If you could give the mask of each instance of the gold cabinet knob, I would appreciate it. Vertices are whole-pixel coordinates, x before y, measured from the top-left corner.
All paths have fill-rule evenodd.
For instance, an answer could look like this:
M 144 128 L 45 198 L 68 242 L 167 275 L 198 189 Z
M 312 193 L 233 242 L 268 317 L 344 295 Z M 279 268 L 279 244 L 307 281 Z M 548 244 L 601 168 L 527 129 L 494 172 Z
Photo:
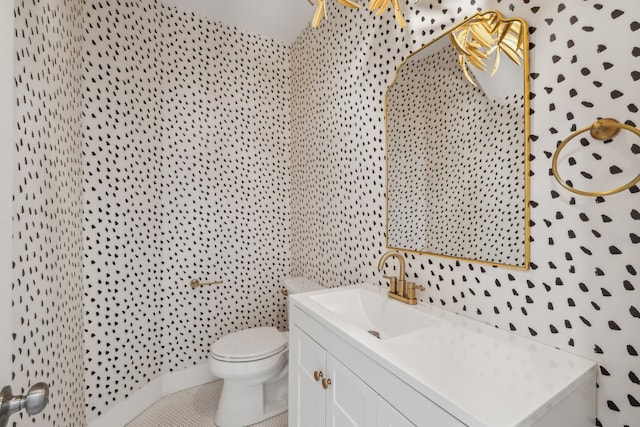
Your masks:
M 314 371 L 313 375 L 315 380 L 315 381 L 319 381 L 322 377 L 323 379 L 323 372 L 321 371 Z
M 331 379 L 324 379 L 323 377 L 322 382 L 322 386 L 325 390 L 326 389 L 332 384 Z

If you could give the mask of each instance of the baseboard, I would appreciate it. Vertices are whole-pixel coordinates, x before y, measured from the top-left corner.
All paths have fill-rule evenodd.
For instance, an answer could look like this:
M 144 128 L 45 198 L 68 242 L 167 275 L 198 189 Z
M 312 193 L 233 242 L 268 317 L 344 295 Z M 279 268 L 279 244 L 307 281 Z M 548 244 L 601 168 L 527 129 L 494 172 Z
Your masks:
M 208 362 L 186 369 L 180 371 L 163 374 L 162 379 L 162 392 L 164 396 L 180 391 L 208 383 L 219 379 L 211 373 L 209 367 Z
M 155 379 L 134 393 L 125 400 L 117 404 L 100 416 L 92 420 L 89 420 L 88 427 L 122 427 L 134 419 L 141 413 L 164 396 L 213 381 L 217 379 L 209 370 L 208 362 L 199 365 L 179 371 L 166 373 Z
M 89 421 L 88 427 L 114 427 L 118 426 L 122 427 L 132 420 L 147 408 L 157 401 L 162 397 L 162 376 L 153 380 L 131 395 L 126 399 L 118 403 L 100 416 L 94 419 Z

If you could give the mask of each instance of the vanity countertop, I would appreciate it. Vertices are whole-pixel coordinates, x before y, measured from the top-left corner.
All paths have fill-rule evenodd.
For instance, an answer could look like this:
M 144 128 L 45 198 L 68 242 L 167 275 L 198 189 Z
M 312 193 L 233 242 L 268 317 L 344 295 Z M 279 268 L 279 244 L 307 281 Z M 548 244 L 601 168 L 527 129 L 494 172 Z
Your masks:
M 354 285 L 293 295 L 290 302 L 320 322 L 333 333 L 351 344 L 357 349 L 467 425 L 481 427 L 526 427 L 532 424 L 569 394 L 589 380 L 595 384 L 596 364 L 589 360 L 427 304 L 410 306 L 387 298 L 385 289 L 369 284 Z M 388 304 L 398 304 L 407 310 L 418 310 L 436 319 L 430 325 L 384 339 L 378 339 L 362 328 L 337 316 L 319 302 L 318 296 L 343 291 L 345 304 L 358 296 L 358 292 L 370 292 L 388 299 Z

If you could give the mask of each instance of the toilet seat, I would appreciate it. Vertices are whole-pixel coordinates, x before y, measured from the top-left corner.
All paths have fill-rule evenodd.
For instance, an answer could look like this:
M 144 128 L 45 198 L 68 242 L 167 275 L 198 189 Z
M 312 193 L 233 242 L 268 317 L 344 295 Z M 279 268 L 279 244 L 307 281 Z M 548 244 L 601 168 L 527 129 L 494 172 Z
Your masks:
M 226 335 L 211 345 L 210 353 L 213 358 L 221 361 L 238 362 L 245 362 L 263 359 L 273 355 L 287 348 L 288 344 L 287 336 L 273 327 L 254 327 Z
M 287 411 L 288 385 L 288 332 L 279 332 L 275 327 L 256 327 L 226 335 L 210 346 L 208 361 L 210 371 L 215 377 L 224 380 L 214 420 L 215 426 L 243 426 L 252 425 Z M 312 287 L 308 280 L 301 278 L 293 278 L 285 281 L 285 287 L 289 295 L 306 290 L 324 289 L 317 284 Z

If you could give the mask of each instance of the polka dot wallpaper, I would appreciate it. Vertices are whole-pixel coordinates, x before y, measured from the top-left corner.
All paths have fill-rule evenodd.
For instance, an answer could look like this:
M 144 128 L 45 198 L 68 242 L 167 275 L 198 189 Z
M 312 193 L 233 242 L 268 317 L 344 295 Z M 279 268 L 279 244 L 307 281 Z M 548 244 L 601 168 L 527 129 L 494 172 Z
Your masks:
M 12 289 L 13 345 L 12 386 L 14 394 L 25 394 L 31 385 L 44 380 L 50 387 L 50 402 L 43 412 L 30 417 L 25 411 L 12 416 L 10 425 L 61 426 L 81 426 L 85 424 L 84 399 L 82 277 L 82 113 L 81 91 L 82 79 L 83 0 L 58 1 L 21 0 L 14 3 L 15 29 L 14 48 L 15 92 L 15 108 L 13 210 L 13 266 Z
M 387 286 L 376 263 L 385 251 L 384 93 L 401 59 L 448 27 L 481 9 L 498 9 L 506 16 L 520 16 L 529 23 L 531 40 L 532 151 L 531 156 L 531 270 L 523 271 L 489 267 L 432 256 L 406 254 L 408 278 L 428 287 L 421 295 L 422 300 L 599 362 L 598 425 L 609 427 L 640 426 L 640 288 L 639 273 L 640 197 L 637 186 L 619 194 L 597 198 L 578 197 L 561 188 L 551 174 L 551 157 L 557 145 L 574 130 L 589 125 L 599 117 L 614 117 L 623 122 L 640 127 L 637 95 L 640 91 L 640 3 L 579 0 L 548 2 L 542 0 L 453 2 L 422 0 L 401 2 L 409 26 L 403 30 L 396 25 L 390 12 L 378 17 L 367 10 L 351 11 L 329 3 L 328 17 L 317 31 L 306 30 L 292 46 L 292 84 L 293 274 L 304 275 L 329 287 L 367 281 Z M 623 145 L 576 142 L 580 156 L 562 160 L 563 175 L 574 183 L 605 187 L 619 175 L 635 176 L 638 172 L 638 141 L 630 139 Z M 635 161 L 623 165 L 611 152 L 621 152 Z M 392 273 L 393 265 L 389 262 L 386 273 Z
M 207 360 L 210 344 L 227 333 L 253 326 L 285 327 L 285 299 L 279 292 L 290 271 L 290 73 L 289 50 L 285 45 L 165 7 L 163 14 L 166 45 L 162 55 L 163 80 L 163 250 L 163 286 L 164 304 L 163 365 L 165 371 L 178 370 Z M 192 278 L 224 281 L 220 286 L 192 289 L 187 285 Z
M 277 289 L 284 275 L 304 275 L 329 287 L 367 281 L 386 286 L 375 265 L 385 248 L 385 205 L 383 96 L 398 63 L 414 49 L 478 9 L 494 8 L 529 21 L 532 49 L 531 270 L 524 272 L 407 253 L 409 278 L 428 287 L 422 300 L 599 362 L 598 426 L 640 427 L 640 311 L 638 247 L 640 228 L 638 186 L 609 197 L 581 198 L 562 189 L 551 176 L 551 157 L 558 143 L 571 132 L 601 117 L 613 117 L 638 127 L 640 3 L 573 0 L 560 2 L 476 0 L 455 6 L 436 0 L 402 2 L 409 28 L 397 28 L 392 15 L 346 10 L 329 3 L 329 17 L 318 30 L 307 29 L 290 48 L 150 1 L 17 0 L 16 4 L 16 115 L 14 208 L 13 343 L 15 384 L 25 385 L 48 378 L 52 386 L 51 404 L 41 415 L 15 417 L 16 425 L 81 426 L 94 419 L 162 373 L 204 362 L 208 345 L 224 333 L 257 324 L 283 327 L 286 307 Z M 561 161 L 562 176 L 577 186 L 599 186 L 637 174 L 638 140 L 626 138 L 603 144 L 581 137 Z M 187 282 L 192 278 L 224 281 L 223 286 L 190 289 Z
M 279 292 L 282 280 L 290 272 L 290 78 L 289 49 L 284 45 L 153 2 L 113 0 L 87 7 L 84 88 L 84 252 L 87 401 L 89 420 L 99 416 L 161 374 L 206 363 L 210 344 L 225 334 L 255 325 L 285 327 L 285 301 Z M 193 289 L 188 284 L 193 277 L 205 281 L 222 280 L 224 284 Z
M 84 254 L 83 258 L 86 392 L 87 415 L 90 422 L 108 406 L 123 399 L 162 373 L 163 294 L 162 281 L 162 216 L 163 210 L 162 189 L 163 144 L 161 128 L 162 122 L 162 96 L 165 77 L 159 60 L 163 41 L 162 37 L 160 9 L 155 3 L 113 1 L 90 5 L 86 8 L 85 26 L 83 103 L 84 109 L 83 196 Z

